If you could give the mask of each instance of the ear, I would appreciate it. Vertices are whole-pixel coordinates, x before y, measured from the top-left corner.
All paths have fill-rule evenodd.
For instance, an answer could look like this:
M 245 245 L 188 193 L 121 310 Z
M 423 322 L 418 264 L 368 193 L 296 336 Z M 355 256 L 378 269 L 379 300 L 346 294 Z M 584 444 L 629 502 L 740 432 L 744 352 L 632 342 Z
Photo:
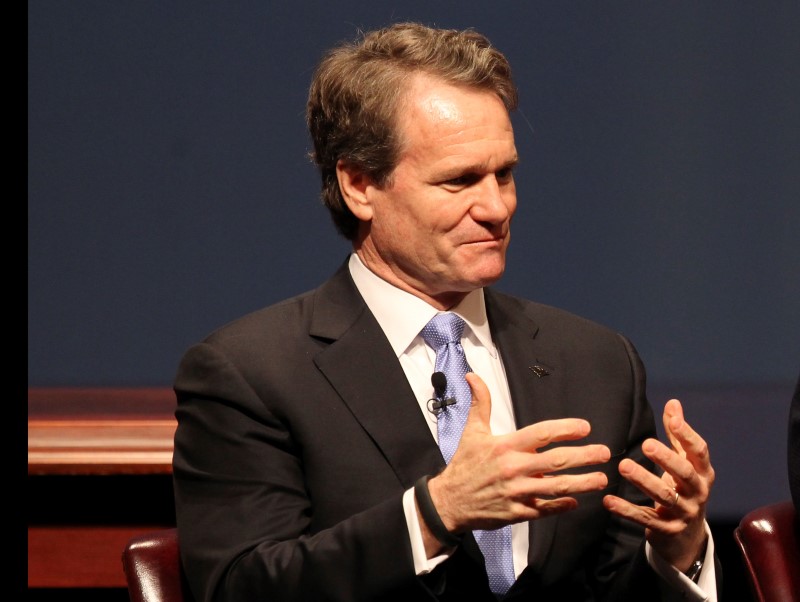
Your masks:
M 343 198 L 351 212 L 361 221 L 369 222 L 372 218 L 373 210 L 370 200 L 370 191 L 373 187 L 370 178 L 358 167 L 339 159 L 336 168 L 337 178 Z

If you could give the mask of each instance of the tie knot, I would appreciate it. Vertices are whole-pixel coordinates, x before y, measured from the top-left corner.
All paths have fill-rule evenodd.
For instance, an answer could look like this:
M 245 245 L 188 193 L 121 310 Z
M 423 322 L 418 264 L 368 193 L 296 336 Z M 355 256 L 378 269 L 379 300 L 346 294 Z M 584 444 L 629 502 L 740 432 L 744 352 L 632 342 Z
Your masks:
M 456 343 L 460 342 L 463 332 L 465 324 L 464 320 L 456 314 L 452 313 L 443 313 L 435 316 L 422 328 L 421 335 L 428 345 L 435 350 L 450 343 Z

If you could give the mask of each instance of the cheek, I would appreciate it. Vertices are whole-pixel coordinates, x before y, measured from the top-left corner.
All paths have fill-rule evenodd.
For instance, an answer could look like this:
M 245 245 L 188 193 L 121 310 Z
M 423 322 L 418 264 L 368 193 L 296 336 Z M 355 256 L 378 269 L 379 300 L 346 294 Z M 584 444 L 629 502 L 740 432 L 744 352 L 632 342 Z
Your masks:
M 431 237 L 438 237 L 455 228 L 463 217 L 463 214 L 457 214 L 442 205 L 429 205 L 425 207 L 406 207 L 405 210 L 393 212 L 391 216 L 384 216 L 381 226 L 384 236 L 395 240 L 402 245 L 403 240 L 415 238 L 420 239 L 425 239 L 431 242 Z
M 380 219 L 373 222 L 372 235 L 373 240 L 377 246 L 382 248 L 386 251 L 393 250 L 406 254 L 401 250 L 420 246 L 425 240 L 430 238 L 423 226 L 412 214 L 397 213 L 388 218 Z
M 467 205 L 460 205 L 451 198 L 434 189 L 425 188 L 405 187 L 398 184 L 392 192 L 375 205 L 372 232 L 372 236 L 397 249 L 408 248 L 412 246 L 431 248 L 451 231 L 457 230 L 467 213 Z

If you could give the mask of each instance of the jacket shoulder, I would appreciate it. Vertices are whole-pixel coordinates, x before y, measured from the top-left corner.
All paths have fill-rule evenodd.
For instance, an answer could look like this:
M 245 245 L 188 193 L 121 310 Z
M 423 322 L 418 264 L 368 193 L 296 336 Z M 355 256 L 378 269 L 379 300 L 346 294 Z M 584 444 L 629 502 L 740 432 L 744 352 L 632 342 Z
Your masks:
M 529 322 L 531 328 L 537 331 L 559 331 L 562 335 L 573 334 L 590 335 L 602 337 L 620 337 L 620 333 L 607 326 L 596 321 L 565 309 L 490 289 L 486 289 L 487 310 L 493 319 L 523 320 Z

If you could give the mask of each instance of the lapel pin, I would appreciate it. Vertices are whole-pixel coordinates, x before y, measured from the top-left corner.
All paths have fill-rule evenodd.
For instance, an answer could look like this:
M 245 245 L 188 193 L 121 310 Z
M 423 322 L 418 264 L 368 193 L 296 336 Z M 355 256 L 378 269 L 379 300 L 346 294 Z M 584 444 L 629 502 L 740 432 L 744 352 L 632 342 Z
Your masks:
M 550 374 L 550 371 L 544 366 L 540 364 L 535 364 L 529 367 L 534 373 L 537 377 L 541 378 Z

